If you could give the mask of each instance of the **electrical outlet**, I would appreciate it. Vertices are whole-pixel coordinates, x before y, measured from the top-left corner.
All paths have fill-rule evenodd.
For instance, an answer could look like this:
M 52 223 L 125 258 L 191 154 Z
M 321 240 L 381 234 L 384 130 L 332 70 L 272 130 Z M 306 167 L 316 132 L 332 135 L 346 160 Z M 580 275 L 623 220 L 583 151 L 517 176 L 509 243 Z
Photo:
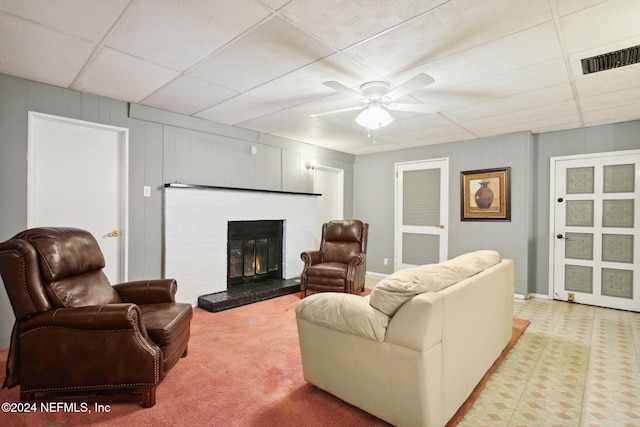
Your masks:
M 574 293 L 570 292 L 568 294 L 568 302 L 573 302 L 575 301 L 575 297 Z
M 383 264 L 386 265 L 388 265 L 388 258 L 384 258 L 383 260 Z

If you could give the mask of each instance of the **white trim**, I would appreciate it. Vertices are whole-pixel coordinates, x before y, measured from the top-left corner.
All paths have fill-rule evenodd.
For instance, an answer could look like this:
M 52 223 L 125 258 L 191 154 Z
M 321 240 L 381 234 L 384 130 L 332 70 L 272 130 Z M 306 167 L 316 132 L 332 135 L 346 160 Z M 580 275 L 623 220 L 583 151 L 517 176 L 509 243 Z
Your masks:
M 384 273 L 380 273 L 376 272 L 366 271 L 366 275 L 375 276 L 375 277 L 379 277 L 383 278 L 388 276 L 389 274 Z

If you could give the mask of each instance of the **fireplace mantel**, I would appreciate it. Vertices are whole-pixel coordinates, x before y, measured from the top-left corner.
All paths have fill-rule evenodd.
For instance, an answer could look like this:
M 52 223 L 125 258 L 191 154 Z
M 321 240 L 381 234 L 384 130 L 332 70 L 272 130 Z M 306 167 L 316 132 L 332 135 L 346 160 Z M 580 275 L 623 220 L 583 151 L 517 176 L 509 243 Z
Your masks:
M 322 196 L 322 193 L 295 192 L 275 190 L 259 189 L 244 188 L 236 187 L 215 186 L 196 184 L 190 184 L 175 182 L 171 183 L 165 183 L 164 186 L 166 188 L 177 188 L 200 189 L 230 190 L 231 191 L 241 191 L 258 192 L 267 193 L 286 194 L 291 195 L 314 196 Z

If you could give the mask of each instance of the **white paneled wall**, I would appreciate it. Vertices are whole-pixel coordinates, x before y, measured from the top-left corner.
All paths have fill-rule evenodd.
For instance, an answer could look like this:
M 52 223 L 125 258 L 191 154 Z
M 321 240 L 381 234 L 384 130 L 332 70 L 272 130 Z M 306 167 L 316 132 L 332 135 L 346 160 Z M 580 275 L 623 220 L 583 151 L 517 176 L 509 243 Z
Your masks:
M 164 221 L 164 277 L 175 278 L 178 282 L 177 301 L 197 304 L 198 296 L 226 290 L 227 262 L 227 221 L 246 220 L 284 220 L 283 273 L 285 279 L 298 277 L 302 270 L 301 252 L 313 249 L 316 244 L 317 229 L 317 197 L 313 195 L 206 188 L 176 188 L 166 187 L 165 192 Z

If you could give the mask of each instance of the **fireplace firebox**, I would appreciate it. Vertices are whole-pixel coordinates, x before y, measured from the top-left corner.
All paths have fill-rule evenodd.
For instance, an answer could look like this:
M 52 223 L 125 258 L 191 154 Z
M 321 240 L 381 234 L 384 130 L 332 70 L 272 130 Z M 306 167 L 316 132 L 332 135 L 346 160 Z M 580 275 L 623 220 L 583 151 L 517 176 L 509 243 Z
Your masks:
M 283 220 L 258 220 L 254 221 L 228 221 L 227 255 L 228 261 L 227 287 L 269 280 L 282 278 L 282 262 Z

